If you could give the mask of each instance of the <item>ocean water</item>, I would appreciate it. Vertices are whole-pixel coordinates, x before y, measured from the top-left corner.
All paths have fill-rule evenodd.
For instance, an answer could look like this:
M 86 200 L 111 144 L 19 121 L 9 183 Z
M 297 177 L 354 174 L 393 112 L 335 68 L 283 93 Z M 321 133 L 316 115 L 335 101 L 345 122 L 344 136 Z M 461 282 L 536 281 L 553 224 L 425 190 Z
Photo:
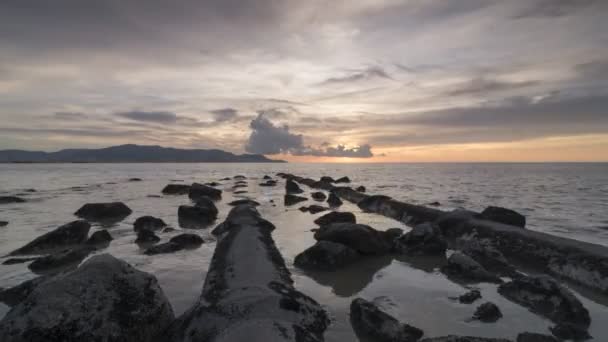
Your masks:
M 115 239 L 104 252 L 110 253 L 157 277 L 176 314 L 181 314 L 198 299 L 215 244 L 211 229 L 180 229 L 177 218 L 177 206 L 189 203 L 187 196 L 158 196 L 166 184 L 216 181 L 242 173 L 249 178 L 248 194 L 234 195 L 230 189 L 234 181 L 223 182 L 224 196 L 218 207 L 220 214 L 217 223 L 221 222 L 230 209 L 227 202 L 247 196 L 263 204 L 258 208 L 262 215 L 277 226 L 273 236 L 293 275 L 297 288 L 326 306 L 332 317 L 332 324 L 324 336 L 331 342 L 356 340 L 348 316 L 350 302 L 357 297 L 380 300 L 383 308 L 401 320 L 424 330 L 427 337 L 451 334 L 512 338 L 522 331 L 548 332 L 551 322 L 496 294 L 496 284 L 478 284 L 484 299 L 469 306 L 448 299 L 468 291 L 463 286 L 450 281 L 439 272 L 440 261 L 432 258 L 408 258 L 372 257 L 345 269 L 331 273 L 307 273 L 293 267 L 293 257 L 313 244 L 313 220 L 324 213 L 313 215 L 298 211 L 299 205 L 283 207 L 284 186 L 282 180 L 276 188 L 257 186 L 264 174 L 275 176 L 276 172 L 288 172 L 313 178 L 328 175 L 335 177 L 348 176 L 356 186 L 365 185 L 368 193 L 389 195 L 399 200 L 419 204 L 439 202 L 441 209 L 465 208 L 479 211 L 489 205 L 505 206 L 527 215 L 528 228 L 562 236 L 608 246 L 608 164 L 558 164 L 0 164 L 0 195 L 16 195 L 28 199 L 26 203 L 0 205 L 0 221 L 10 221 L 6 227 L 0 227 L 0 257 L 40 235 L 77 218 L 72 214 L 86 202 L 123 201 L 134 211 L 122 221 L 108 226 L 93 225 L 92 231 L 106 228 Z M 199 249 L 147 257 L 136 243 L 132 225 L 135 219 L 144 215 L 158 216 L 178 231 L 159 234 L 163 241 L 184 231 L 200 234 L 207 242 Z M 576 287 L 571 288 L 591 313 L 592 322 L 590 333 L 598 342 L 608 339 L 608 302 L 608 298 Z M 340 210 L 354 212 L 359 222 L 382 230 L 394 227 L 410 229 L 401 223 L 378 215 L 364 213 L 346 201 Z M 36 276 L 27 269 L 27 264 L 0 265 L 0 287 L 9 287 Z M 500 307 L 504 317 L 496 323 L 469 322 L 477 304 L 491 300 Z M 0 303 L 0 318 L 10 309 Z M 132 177 L 143 178 L 142 182 L 127 182 Z M 310 189 L 302 185 L 307 194 Z

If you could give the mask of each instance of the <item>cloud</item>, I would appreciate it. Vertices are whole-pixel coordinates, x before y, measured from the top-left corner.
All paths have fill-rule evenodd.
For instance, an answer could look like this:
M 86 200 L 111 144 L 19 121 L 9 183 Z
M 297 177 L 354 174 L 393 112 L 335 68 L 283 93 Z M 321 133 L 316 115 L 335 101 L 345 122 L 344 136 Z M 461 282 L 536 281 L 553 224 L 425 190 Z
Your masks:
M 136 121 L 148 122 L 163 123 L 167 124 L 177 122 L 178 118 L 176 114 L 172 112 L 162 111 L 130 111 L 126 112 L 119 112 L 114 115 Z
M 597 0 L 537 0 L 535 1 L 530 1 L 531 4 L 513 17 L 517 19 L 528 18 L 550 18 L 568 16 L 584 8 L 604 0 L 595 1 Z
M 371 150 L 371 145 L 365 144 L 360 146 L 356 146 L 352 148 L 348 148 L 343 145 L 337 145 L 336 147 L 328 146 L 327 143 L 323 143 L 320 148 L 305 147 L 292 151 L 292 155 L 302 156 L 307 155 L 321 157 L 337 157 L 360 158 L 370 158 L 374 156 Z
M 447 91 L 445 95 L 453 96 L 486 94 L 488 93 L 512 90 L 538 85 L 540 82 L 536 80 L 516 82 L 509 82 L 484 78 L 475 78 L 463 84 L 456 86 L 455 89 Z
M 78 112 L 56 112 L 52 115 L 55 119 L 66 120 L 77 120 L 86 118 L 87 116 L 86 114 Z
M 383 79 L 394 80 L 384 69 L 378 66 L 371 66 L 364 69 L 358 69 L 352 70 L 346 75 L 338 77 L 331 77 L 320 83 L 324 84 L 345 83 L 349 83 L 363 81 L 367 81 L 377 79 Z
M 210 111 L 210 112 L 213 116 L 215 122 L 219 123 L 224 122 L 231 121 L 237 118 L 239 114 L 237 110 L 232 108 L 224 108 L 222 109 L 218 109 Z

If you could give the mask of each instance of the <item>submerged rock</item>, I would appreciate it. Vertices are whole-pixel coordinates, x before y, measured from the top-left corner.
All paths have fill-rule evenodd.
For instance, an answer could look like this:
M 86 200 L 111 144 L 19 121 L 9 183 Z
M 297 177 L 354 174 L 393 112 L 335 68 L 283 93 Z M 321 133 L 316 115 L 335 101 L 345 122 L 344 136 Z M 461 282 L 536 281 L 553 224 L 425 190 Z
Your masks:
M 174 317 L 171 307 L 155 277 L 134 268 L 125 262 L 106 254 L 92 257 L 77 269 L 69 273 L 49 279 L 36 286 L 26 298 L 10 310 L 0 323 L 0 340 L 4 342 L 47 341 L 109 341 L 140 342 L 151 341 L 170 324 Z
M 474 302 L 478 299 L 482 298 L 481 294 L 479 290 L 472 290 L 468 292 L 462 295 L 461 295 L 457 298 L 460 303 L 466 304 L 470 304 Z
M 0 204 L 20 203 L 22 203 L 26 202 L 25 200 L 19 197 L 13 196 L 0 196 Z
M 552 336 L 536 333 L 524 332 L 517 335 L 517 337 L 516 342 L 557 342 L 559 341 Z
M 127 181 L 132 182 L 139 182 L 143 180 L 140 178 L 131 178 Z
M 28 268 L 35 273 L 43 273 L 52 271 L 56 272 L 70 267 L 75 267 L 87 257 L 91 253 L 96 250 L 93 246 L 86 245 L 82 246 L 78 246 L 71 249 L 67 249 L 56 253 L 38 258 L 28 265 Z
M 233 177 L 234 179 L 239 180 L 247 179 L 247 177 L 243 175 L 237 175 Z
M 366 188 L 364 186 L 360 186 L 356 188 L 355 191 L 362 192 L 362 193 L 366 192 Z
M 160 239 L 152 230 L 143 229 L 139 231 L 138 230 L 137 237 L 134 243 L 142 244 L 151 243 L 155 243 L 161 240 Z
M 331 191 L 328 197 L 327 202 L 330 207 L 338 207 L 342 205 L 343 203 L 343 202 L 337 195 L 332 192 Z
M 309 270 L 328 271 L 336 270 L 352 263 L 359 259 L 360 256 L 358 252 L 351 248 L 342 244 L 326 241 L 318 241 L 317 243 L 296 256 L 293 264 L 300 268 Z
M 312 214 L 314 214 L 328 210 L 329 210 L 329 208 L 320 206 L 318 205 L 312 205 L 308 206 L 304 206 L 298 209 L 304 212 L 308 212 Z
M 182 184 L 168 184 L 163 188 L 162 192 L 163 194 L 174 195 L 181 195 L 188 194 L 188 193 L 190 189 L 190 185 Z
M 479 337 L 467 336 L 447 335 L 449 336 L 430 338 L 426 338 L 419 341 L 422 342 L 513 342 L 507 339 L 497 338 L 487 338 Z
M 91 245 L 99 245 L 111 243 L 109 242 L 113 240 L 113 238 L 110 233 L 106 230 L 99 230 L 95 232 L 87 239 L 86 244 Z
M 10 223 L 7 221 L 0 221 L 0 227 L 3 227 L 8 225 Z
M 314 223 L 320 226 L 328 225 L 334 223 L 356 223 L 356 218 L 354 214 L 349 212 L 335 212 L 335 211 L 326 214 L 314 220 Z
M 264 175 L 263 178 L 264 180 L 268 180 L 273 179 L 268 175 Z
M 347 176 L 343 176 L 345 177 L 342 177 L 334 181 L 334 183 L 350 183 L 351 181 Z
M 122 202 L 109 202 L 107 203 L 88 203 L 84 205 L 77 211 L 75 213 L 76 216 L 84 218 L 88 220 L 98 221 L 109 220 L 118 220 L 123 218 L 131 214 L 132 210 Z
M 350 309 L 350 315 L 351 323 L 356 333 L 364 338 L 370 337 L 379 342 L 393 342 L 397 341 L 404 342 L 414 342 L 422 337 L 423 331 L 417 328 L 404 323 L 400 323 L 397 319 L 382 311 L 377 305 L 362 298 L 357 298 L 351 302 Z
M 438 227 L 429 222 L 417 225 L 411 231 L 396 239 L 394 246 L 395 251 L 403 254 L 415 256 L 416 255 L 425 255 L 429 256 L 436 255 L 444 255 L 447 248 L 447 242 L 443 237 Z
M 221 183 L 213 181 L 214 182 L 208 182 L 203 185 L 214 187 L 221 185 Z
M 220 200 L 222 196 L 222 191 L 209 186 L 197 183 L 193 183 L 190 187 L 188 195 L 191 200 L 195 201 L 203 197 L 207 197 L 213 200 Z
M 6 289 L 0 289 L 0 302 L 4 303 L 10 307 L 14 306 L 18 304 L 22 301 L 38 286 L 49 278 L 48 276 L 41 276 L 25 281 L 20 284 L 10 288 Z
M 335 181 L 332 177 L 328 176 L 322 176 L 320 179 L 321 182 L 332 183 L 336 182 Z
M 277 181 L 273 180 L 267 180 L 267 181 L 260 183 L 259 186 L 266 187 L 270 187 L 275 186 L 277 185 Z
M 490 302 L 486 302 L 477 307 L 475 312 L 473 318 L 482 322 L 489 323 L 495 322 L 503 316 L 499 308 L 494 303 Z
M 459 252 L 453 252 L 447 260 L 447 264 L 441 270 L 450 277 L 467 282 L 483 282 L 502 283 L 501 279 L 495 275 L 489 272 L 480 264 L 470 257 Z
M 91 225 L 87 221 L 78 220 L 66 224 L 35 239 L 24 246 L 10 253 L 9 255 L 36 254 L 43 254 L 69 246 L 76 245 L 86 241 Z
M 499 207 L 490 206 L 484 209 L 480 215 L 482 219 L 498 222 L 505 224 L 519 227 L 524 228 L 526 223 L 526 219 L 525 216 L 520 214 L 513 210 Z
M 229 203 L 229 205 L 234 206 L 236 206 L 246 204 L 254 206 L 259 206 L 260 204 L 260 203 L 251 199 L 238 199 L 240 200 L 236 200 Z
M 285 196 L 284 194 L 284 205 L 286 206 L 290 206 L 298 203 L 303 201 L 307 201 L 308 199 L 305 197 L 298 196 L 290 194 L 286 194 Z
M 209 199 L 205 197 L 200 197 L 194 206 L 183 205 L 178 207 L 178 219 L 180 226 L 188 228 L 201 228 L 207 226 L 216 220 L 219 212 L 214 203 Z
M 286 193 L 289 194 L 296 194 L 303 193 L 303 191 L 299 186 L 297 183 L 290 179 L 287 179 L 286 184 Z
M 137 219 L 134 223 L 134 231 L 138 232 L 142 230 L 147 230 L 152 231 L 159 230 L 167 226 L 167 225 L 162 219 L 151 216 L 142 216 Z
M 323 226 L 314 234 L 314 238 L 319 241 L 329 241 L 343 244 L 354 249 L 362 254 L 371 255 L 381 255 L 390 252 L 391 246 L 389 241 L 387 241 L 383 232 L 378 231 L 369 226 L 360 224 L 348 223 L 336 223 Z
M 170 253 L 185 249 L 193 249 L 197 248 L 204 243 L 204 240 L 199 236 L 195 234 L 185 233 L 176 236 L 172 238 L 168 242 L 151 247 L 146 250 L 144 254 L 148 255 L 152 255 Z
M 315 200 L 318 201 L 326 201 L 324 200 L 328 197 L 325 194 L 325 193 L 318 191 L 320 192 L 315 192 L 311 193 L 311 197 Z

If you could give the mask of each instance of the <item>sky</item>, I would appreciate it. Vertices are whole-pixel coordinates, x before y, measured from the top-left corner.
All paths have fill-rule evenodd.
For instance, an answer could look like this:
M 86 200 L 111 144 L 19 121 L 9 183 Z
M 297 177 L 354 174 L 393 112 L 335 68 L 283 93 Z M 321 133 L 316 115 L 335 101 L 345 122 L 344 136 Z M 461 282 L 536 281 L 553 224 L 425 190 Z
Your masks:
M 109 0 L 103 1 L 59 0 L 4 0 L 0 4 L 0 149 L 55 150 L 78 147 L 94 148 L 128 143 L 186 148 L 216 148 L 237 153 L 261 153 L 273 158 L 306 162 L 588 161 L 608 161 L 608 0 L 248 0 Z

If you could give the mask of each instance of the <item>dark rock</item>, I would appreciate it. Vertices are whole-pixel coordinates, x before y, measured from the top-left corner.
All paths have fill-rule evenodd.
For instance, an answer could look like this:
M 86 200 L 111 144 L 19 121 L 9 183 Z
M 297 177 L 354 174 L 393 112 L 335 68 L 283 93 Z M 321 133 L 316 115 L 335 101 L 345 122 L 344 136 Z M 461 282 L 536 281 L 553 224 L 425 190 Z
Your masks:
M 335 181 L 332 177 L 328 176 L 322 176 L 320 179 L 321 182 L 332 183 L 336 182 Z
M 356 223 L 356 219 L 355 215 L 349 212 L 330 212 L 314 220 L 314 223 L 320 226 L 322 226 L 334 223 Z
M 249 186 L 246 184 L 237 184 L 232 187 L 233 191 L 234 189 L 245 188 Z
M 24 257 L 22 258 L 10 258 L 1 263 L 4 265 L 11 265 L 23 263 L 31 261 L 38 259 L 38 257 Z
M 149 198 L 161 198 L 163 197 L 159 195 L 158 195 L 151 194 L 146 196 Z
M 164 228 L 161 232 L 162 233 L 167 233 L 175 231 L 176 229 L 172 227 L 168 227 Z
M 11 309 L 0 323 L 0 340 L 4 342 L 39 341 L 126 341 L 138 342 L 151 341 L 170 324 L 174 317 L 170 304 L 153 276 L 135 269 L 125 262 L 105 254 L 92 257 L 77 269 L 66 274 L 42 282 L 21 302 Z
M 188 195 L 191 200 L 195 201 L 202 197 L 207 197 L 213 200 L 220 200 L 222 196 L 222 191 L 218 189 L 212 187 L 197 183 L 193 183 L 190 188 Z
M 216 216 L 219 212 L 214 202 L 210 198 L 206 197 L 199 197 L 195 202 L 195 207 L 203 208 L 204 209 L 209 212 L 211 216 Z
M 0 289 L 0 301 L 11 307 L 16 305 L 28 297 L 31 292 L 39 285 L 43 282 L 50 278 L 46 276 L 41 276 L 26 281 L 20 284 L 10 288 L 6 289 Z
M 72 249 L 68 249 L 49 255 L 37 259 L 28 265 L 28 268 L 33 272 L 38 273 L 62 270 L 69 267 L 75 267 L 91 253 L 96 249 L 91 246 L 79 246 Z
M 386 240 L 390 242 L 391 245 L 393 245 L 393 241 L 403 235 L 403 229 L 399 228 L 390 228 L 383 232 L 382 232 L 384 235 Z
M 259 206 L 260 204 L 259 202 L 249 199 L 238 199 L 240 200 L 236 200 L 229 203 L 229 205 L 234 206 L 246 204 L 254 206 Z
M 316 244 L 296 256 L 294 260 L 294 265 L 303 269 L 325 271 L 331 271 L 336 270 L 354 262 L 359 259 L 360 256 L 358 252 L 342 244 L 326 241 L 318 241 Z
M 351 182 L 349 178 L 347 176 L 343 176 L 345 177 L 342 177 L 334 181 L 334 183 L 349 183 Z
M 212 182 L 203 183 L 205 184 L 203 185 L 214 187 L 216 187 L 222 184 L 214 181 Z
M 474 319 L 484 322 L 489 323 L 495 322 L 503 316 L 499 308 L 494 303 L 490 302 L 486 302 L 478 306 L 473 316 Z
M 480 216 L 483 219 L 519 227 L 524 228 L 526 223 L 526 218 L 522 215 L 513 210 L 500 207 L 490 206 L 483 210 Z
M 20 203 L 26 202 L 25 200 L 19 197 L 13 196 L 0 196 L 0 204 Z
M 216 207 L 204 206 L 199 206 L 197 205 L 193 206 L 181 205 L 178 209 L 178 220 L 181 227 L 190 228 L 201 228 L 206 226 L 210 224 L 216 220 L 218 212 Z
M 249 192 L 245 190 L 240 190 L 238 191 L 234 191 L 234 194 L 244 194 Z
M 272 179 L 270 176 L 266 175 L 265 176 L 264 174 L 263 179 L 266 180 Z
M 143 254 L 149 255 L 153 255 L 170 253 L 178 251 L 185 249 L 194 249 L 199 247 L 204 241 L 199 235 L 193 234 L 184 233 L 176 236 L 170 239 L 170 241 L 165 243 L 154 246 L 147 249 Z
M 164 187 L 162 191 L 163 194 L 174 195 L 181 195 L 188 194 L 188 193 L 190 189 L 190 185 L 182 184 L 169 184 Z
M 425 338 L 419 342 L 513 342 L 507 339 L 497 338 L 485 338 L 481 337 L 465 336 L 449 335 L 447 336 L 431 338 Z
M 549 329 L 554 336 L 562 340 L 568 340 L 581 341 L 591 339 L 592 337 L 587 331 L 586 329 L 581 327 L 574 324 L 565 323 L 561 323 L 549 328 Z
M 311 196 L 314 200 L 319 201 L 326 201 L 324 200 L 328 197 L 322 192 L 314 192 L 310 194 L 312 195 Z
M 329 225 L 321 226 L 320 230 L 314 233 L 315 239 L 319 241 L 329 241 L 343 244 L 354 249 L 362 254 L 371 255 L 381 255 L 390 252 L 390 243 L 385 238 L 383 232 L 378 231 L 367 225 L 348 223 L 335 223 Z
M 299 186 L 299 185 L 292 180 L 290 179 L 289 178 L 286 182 L 286 193 L 289 194 L 298 194 L 303 192 L 303 191 Z
M 0 221 L 0 227 L 3 227 L 8 225 L 10 223 L 6 221 Z
M 132 182 L 139 182 L 143 180 L 140 178 L 131 178 L 127 181 Z
M 330 207 L 338 207 L 342 205 L 343 203 L 341 199 L 336 195 L 332 192 L 331 191 L 328 197 L 327 202 Z
M 298 209 L 304 212 L 308 212 L 312 214 L 314 214 L 328 210 L 330 209 L 328 208 L 317 205 L 311 205 L 307 207 L 305 206 Z
M 366 192 L 366 188 L 364 186 L 360 186 L 355 189 L 355 190 L 359 192 L 363 192 L 362 193 Z
M 482 298 L 481 294 L 479 290 L 472 290 L 460 296 L 459 295 L 458 300 L 459 302 L 465 304 L 470 304 L 474 302 L 478 299 Z
M 307 201 L 308 199 L 305 197 L 298 196 L 290 194 L 286 194 L 284 197 L 284 205 L 286 206 L 290 206 L 298 203 L 303 201 Z
M 447 264 L 441 270 L 450 277 L 467 282 L 483 282 L 502 283 L 501 279 L 495 275 L 489 272 L 481 265 L 469 256 L 459 252 L 453 252 L 447 260 Z
M 441 202 L 436 201 L 428 203 L 429 206 L 438 206 L 442 205 L 439 203 Z
M 468 255 L 483 266 L 487 271 L 498 273 L 498 274 L 511 277 L 517 274 L 515 267 L 510 264 L 501 252 L 489 243 L 488 241 L 476 239 L 470 239 L 466 240 L 460 240 L 462 245 L 461 248 L 462 253 Z
M 143 216 L 136 219 L 134 223 L 134 231 L 138 232 L 142 230 L 147 230 L 152 231 L 159 230 L 167 226 L 167 225 L 162 219 L 151 216 Z
M 275 186 L 277 185 L 277 181 L 273 180 L 266 180 L 268 181 L 259 184 L 259 186 L 266 187 L 270 187 Z
M 183 234 L 177 235 L 170 239 L 170 242 L 176 243 L 180 245 L 185 248 L 196 247 L 197 247 L 204 243 L 204 240 L 198 235 L 189 233 L 185 233 Z
M 524 332 L 519 334 L 518 335 L 516 341 L 517 342 L 557 342 L 559 341 L 552 336 L 536 333 Z
M 37 190 L 32 188 L 28 188 L 30 189 L 25 189 L 22 191 L 26 192 L 31 193 L 37 192 Z
M 236 185 L 248 185 L 248 182 L 244 180 L 238 180 L 240 181 L 236 181 L 235 184 Z
M 91 225 L 87 221 L 77 220 L 59 227 L 54 230 L 39 237 L 22 247 L 10 253 L 9 255 L 36 254 L 42 254 L 58 250 L 70 246 L 76 245 L 86 241 Z
M 375 304 L 361 298 L 357 298 L 351 302 L 350 313 L 351 324 L 358 335 L 362 335 L 362 338 L 371 337 L 374 341 L 383 342 L 393 342 L 397 341 L 404 342 L 414 342 L 422 337 L 423 331 L 415 327 L 400 322 L 396 319 L 383 311 Z
M 113 240 L 113 238 L 107 230 L 100 230 L 96 231 L 92 234 L 91 235 L 86 242 L 87 245 L 99 245 L 111 243 L 109 242 Z
M 110 202 L 106 203 L 88 203 L 82 206 L 75 214 L 76 216 L 84 218 L 88 220 L 96 221 L 111 220 L 116 220 L 121 219 L 131 214 L 132 210 L 122 202 Z
M 374 195 L 363 199 L 357 203 L 358 207 L 367 212 L 381 212 L 381 208 L 383 204 L 387 201 L 391 200 L 391 197 L 382 195 Z
M 161 240 L 160 239 L 152 230 L 143 229 L 138 231 L 137 236 L 135 243 L 140 244 L 155 243 Z
M 427 222 L 422 224 L 416 225 L 411 231 L 396 239 L 394 246 L 395 251 L 402 254 L 411 255 L 425 255 L 429 256 L 434 255 L 444 255 L 447 248 L 447 242 L 443 237 L 437 226 Z
M 239 180 L 246 179 L 247 179 L 247 177 L 243 175 L 237 175 L 232 178 Z
M 172 253 L 184 249 L 182 246 L 177 243 L 170 242 L 166 242 L 166 243 L 159 244 L 151 247 L 145 250 L 144 254 L 148 255 L 152 255 L 165 254 Z
M 567 289 L 561 286 L 554 280 L 547 276 L 537 276 L 535 277 L 528 276 L 515 279 L 499 286 L 497 291 L 504 297 L 527 308 L 533 312 L 548 318 L 559 324 L 569 324 L 586 329 L 590 324 L 590 318 L 589 313 L 579 300 Z

